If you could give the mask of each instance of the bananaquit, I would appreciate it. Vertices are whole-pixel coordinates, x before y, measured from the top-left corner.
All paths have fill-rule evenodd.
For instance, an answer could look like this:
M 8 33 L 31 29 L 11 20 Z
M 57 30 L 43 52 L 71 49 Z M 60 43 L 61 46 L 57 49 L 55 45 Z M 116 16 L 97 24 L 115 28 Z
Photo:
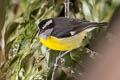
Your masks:
M 86 21 L 84 20 L 76 19 L 61 17 L 55 17 L 57 18 L 53 18 L 47 19 L 37 23 L 38 25 L 38 27 L 40 38 L 41 43 L 47 47 L 54 50 L 62 51 L 66 51 L 75 49 L 80 47 L 82 45 L 80 45 L 82 41 L 87 34 L 87 32 L 91 31 L 92 30 L 97 27 L 102 27 L 107 25 L 107 23 L 105 22 L 101 23 L 93 22 Z

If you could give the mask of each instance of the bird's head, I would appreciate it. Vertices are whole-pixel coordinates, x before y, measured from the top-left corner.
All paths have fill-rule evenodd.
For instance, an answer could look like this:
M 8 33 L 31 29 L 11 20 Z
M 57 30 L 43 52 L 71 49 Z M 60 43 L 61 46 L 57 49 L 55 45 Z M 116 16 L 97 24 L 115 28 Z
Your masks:
M 53 31 L 54 23 L 53 19 L 48 19 L 44 20 L 39 22 L 40 21 L 36 21 L 36 23 L 38 27 L 38 31 L 40 35 L 41 38 L 46 39 L 47 39 L 48 35 L 49 37 L 52 31 Z

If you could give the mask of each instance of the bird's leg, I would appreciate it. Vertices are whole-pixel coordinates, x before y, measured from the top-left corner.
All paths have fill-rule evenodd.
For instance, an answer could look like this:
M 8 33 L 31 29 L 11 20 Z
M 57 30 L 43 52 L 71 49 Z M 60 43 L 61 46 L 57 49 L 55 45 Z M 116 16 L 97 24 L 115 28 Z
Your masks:
M 58 64 L 65 55 L 71 51 L 70 49 L 69 51 L 63 52 L 65 53 L 60 52 L 58 57 L 56 57 L 56 61 L 55 65 L 58 66 Z
M 51 49 L 48 49 L 48 51 L 49 53 Z
M 58 57 L 56 57 L 56 61 L 55 62 L 53 71 L 51 80 L 55 80 L 55 75 L 56 71 L 59 66 L 59 63 L 62 57 L 63 57 L 72 50 L 68 50 L 70 51 L 67 51 L 62 54 L 60 53 L 62 52 L 60 52 Z

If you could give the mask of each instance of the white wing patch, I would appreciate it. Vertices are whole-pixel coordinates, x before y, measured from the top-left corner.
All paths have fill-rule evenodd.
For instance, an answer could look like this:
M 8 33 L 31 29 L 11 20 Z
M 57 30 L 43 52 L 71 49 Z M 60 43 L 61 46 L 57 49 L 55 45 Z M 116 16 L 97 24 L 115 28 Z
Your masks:
M 46 24 L 41 28 L 44 29 L 54 21 L 50 20 L 46 22 Z
M 70 34 L 73 35 L 77 32 L 74 31 L 71 31 Z

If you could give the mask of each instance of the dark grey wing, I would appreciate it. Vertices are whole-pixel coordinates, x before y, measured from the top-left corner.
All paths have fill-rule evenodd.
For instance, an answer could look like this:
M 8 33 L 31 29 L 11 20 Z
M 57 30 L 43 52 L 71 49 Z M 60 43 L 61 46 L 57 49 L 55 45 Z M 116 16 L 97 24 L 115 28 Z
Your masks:
M 52 31 L 51 35 L 59 38 L 69 37 L 74 35 L 90 27 L 97 27 L 98 25 L 99 24 L 100 26 L 100 23 L 96 23 L 92 23 L 88 21 L 77 19 L 73 19 L 62 17 L 56 17 L 58 18 L 54 18 L 55 25 L 54 26 L 53 33 Z M 101 26 L 103 26 L 102 24 Z
M 54 18 L 54 28 L 52 33 L 50 34 L 53 36 L 61 38 L 65 37 L 69 37 L 70 36 L 69 32 L 72 30 L 73 26 L 70 25 L 70 20 L 64 17 L 56 17 L 58 18 Z
M 83 28 L 89 24 L 90 22 L 78 19 L 70 19 L 63 17 L 57 17 L 59 18 L 55 18 L 54 21 L 55 23 L 53 31 L 51 34 L 53 36 L 60 38 L 68 37 L 73 36 L 74 33 L 74 35 L 83 30 Z

